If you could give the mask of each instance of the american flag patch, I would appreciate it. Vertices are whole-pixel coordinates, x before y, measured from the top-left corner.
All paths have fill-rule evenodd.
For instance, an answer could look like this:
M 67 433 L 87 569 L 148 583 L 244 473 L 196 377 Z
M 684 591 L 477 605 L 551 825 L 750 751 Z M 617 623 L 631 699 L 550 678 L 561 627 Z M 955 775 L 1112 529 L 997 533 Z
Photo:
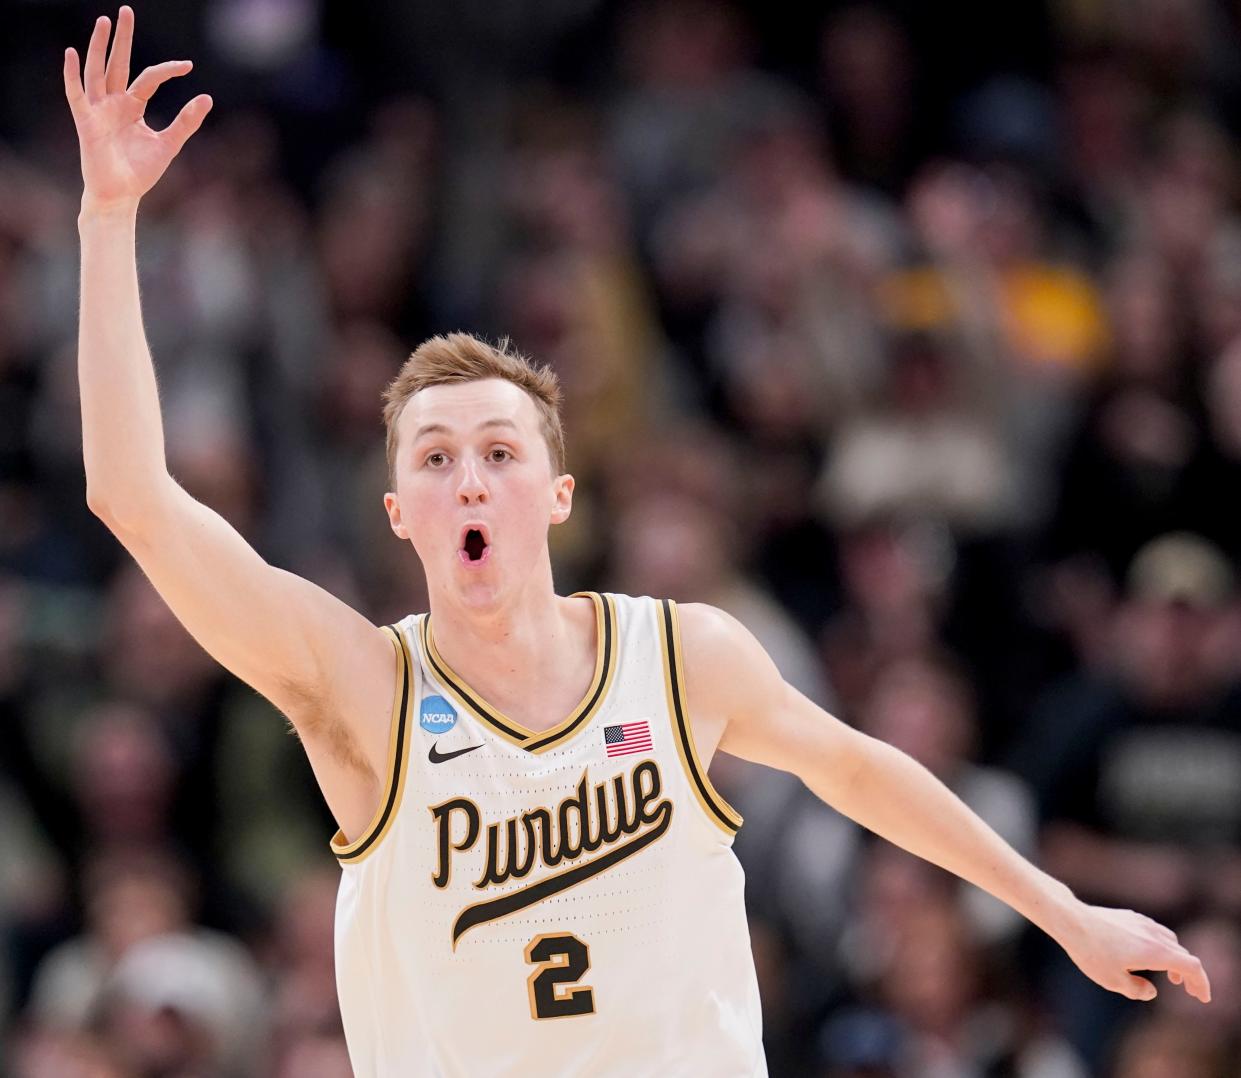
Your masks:
M 619 756 L 652 749 L 652 743 L 648 720 L 607 726 L 603 729 L 607 757 Z

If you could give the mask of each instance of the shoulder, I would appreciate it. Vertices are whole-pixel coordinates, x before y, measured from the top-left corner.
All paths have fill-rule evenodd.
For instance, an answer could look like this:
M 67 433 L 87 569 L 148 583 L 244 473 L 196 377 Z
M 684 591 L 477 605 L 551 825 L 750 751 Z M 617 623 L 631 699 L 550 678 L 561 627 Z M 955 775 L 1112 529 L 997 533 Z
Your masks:
M 719 608 L 703 603 L 676 603 L 675 609 L 682 645 L 687 661 L 694 656 L 700 663 L 724 665 L 744 652 L 750 642 L 758 643 L 739 620 Z
M 843 760 L 842 725 L 786 682 L 770 656 L 745 625 L 729 613 L 706 604 L 686 604 L 679 609 L 688 701 L 691 714 L 695 716 L 695 737 L 700 725 L 711 739 L 710 744 L 738 757 L 802 775 L 808 762 L 828 756 Z
M 740 621 L 720 608 L 704 603 L 675 603 L 682 638 L 685 648 L 711 646 L 726 648 L 745 647 L 745 637 L 753 638 Z
M 691 694 L 699 699 L 718 702 L 726 712 L 745 704 L 752 695 L 774 689 L 782 680 L 771 658 L 751 632 L 737 619 L 725 611 L 705 603 L 676 604 L 687 681 Z

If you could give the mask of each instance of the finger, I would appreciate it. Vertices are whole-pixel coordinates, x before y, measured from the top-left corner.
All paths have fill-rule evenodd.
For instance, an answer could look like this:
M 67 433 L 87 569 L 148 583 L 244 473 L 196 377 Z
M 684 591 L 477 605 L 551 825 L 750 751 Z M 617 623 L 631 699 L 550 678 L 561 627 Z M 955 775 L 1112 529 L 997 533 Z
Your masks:
M 198 130 L 213 104 L 211 97 L 204 94 L 194 98 L 182 108 L 175 119 L 161 133 L 161 137 L 170 144 L 174 155 L 179 152 L 189 138 Z
M 71 47 L 66 49 L 64 64 L 64 80 L 66 97 L 76 124 L 80 124 L 86 113 L 88 106 L 83 86 L 79 59 L 75 49 Z
M 132 8 L 123 5 L 119 10 L 111 51 L 107 62 L 105 83 L 107 94 L 124 92 L 128 85 L 134 24 L 134 14 Z
M 1124 995 L 1133 1000 L 1147 1001 L 1155 998 L 1157 991 L 1155 985 L 1147 979 L 1133 975 L 1129 975 L 1124 978 L 1123 986 L 1119 991 Z
M 85 61 L 84 80 L 87 98 L 90 103 L 95 103 L 106 94 L 104 59 L 109 35 L 110 21 L 106 16 L 100 16 L 96 21 L 88 47 Z
M 1192 955 L 1187 954 L 1184 966 L 1178 967 L 1177 972 L 1182 975 L 1184 985 L 1187 992 L 1204 1003 L 1210 1002 L 1211 996 L 1211 991 L 1209 979 L 1199 959 Z
M 1154 961 L 1148 968 L 1166 970 L 1173 983 L 1183 984 L 1187 992 L 1204 1003 L 1209 1002 L 1211 994 L 1209 980 L 1200 960 L 1195 956 L 1181 947 L 1167 951 L 1158 961 Z
M 187 60 L 169 61 L 148 67 L 135 79 L 128 92 L 132 96 L 145 103 L 149 101 L 160 85 L 172 78 L 186 75 L 192 68 L 192 62 Z

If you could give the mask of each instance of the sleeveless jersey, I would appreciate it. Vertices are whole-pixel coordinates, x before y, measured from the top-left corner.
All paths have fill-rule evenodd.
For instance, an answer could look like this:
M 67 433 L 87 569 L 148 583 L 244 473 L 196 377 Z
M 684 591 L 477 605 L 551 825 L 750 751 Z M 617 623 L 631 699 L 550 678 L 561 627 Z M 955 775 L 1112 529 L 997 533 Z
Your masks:
M 581 703 L 557 725 L 536 733 L 493 708 L 448 667 L 436 649 L 431 615 L 412 615 L 389 628 L 402 670 L 394 707 L 386 789 L 375 817 L 355 842 L 337 834 L 331 845 L 342 867 L 335 932 L 338 992 L 350 1057 L 357 1076 L 477 1078 L 505 1075 L 752 1078 L 765 1075 L 759 997 L 743 902 L 743 872 L 730 846 L 741 819 L 715 791 L 696 752 L 684 700 L 677 612 L 672 601 L 587 592 L 595 606 L 598 649 L 593 681 Z

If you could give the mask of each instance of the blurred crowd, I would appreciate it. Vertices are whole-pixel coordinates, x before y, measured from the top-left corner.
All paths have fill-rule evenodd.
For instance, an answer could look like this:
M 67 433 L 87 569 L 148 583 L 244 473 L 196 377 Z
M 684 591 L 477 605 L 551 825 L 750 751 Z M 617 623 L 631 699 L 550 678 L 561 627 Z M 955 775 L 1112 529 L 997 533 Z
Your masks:
M 387 528 L 380 392 L 410 350 L 431 333 L 464 329 L 512 341 L 562 377 L 576 511 L 552 536 L 558 591 L 588 587 L 716 603 L 749 626 L 796 687 L 843 719 L 917 757 L 1021 851 L 1092 901 L 1138 909 L 1171 924 L 1209 970 L 1215 1000 L 1206 1008 L 1166 985 L 1151 1005 L 1098 990 L 1043 936 L 992 899 L 858 830 L 782 773 L 719 756 L 712 777 L 747 820 L 739 836 L 772 1075 L 820 1078 L 1238 1078 L 1241 1074 L 1241 414 L 1241 4 L 1214 0 L 1088 0 L 1048 5 L 830 3 L 806 8 L 694 0 L 327 4 L 321 0 L 207 0 L 137 6 L 136 66 L 191 55 L 195 76 L 162 89 L 150 113 L 157 126 L 194 92 L 212 92 L 218 107 L 141 208 L 138 248 L 147 334 L 158 369 L 171 473 L 278 565 L 313 579 L 381 624 L 426 606 L 417 558 Z M 10 33 L 0 47 L 0 1059 L 15 1078 L 331 1078 L 349 1073 L 333 986 L 331 821 L 288 724 L 199 650 L 85 503 L 76 384 L 77 149 L 59 83 L 63 46 L 84 47 L 95 8 L 56 0 L 3 5 Z

